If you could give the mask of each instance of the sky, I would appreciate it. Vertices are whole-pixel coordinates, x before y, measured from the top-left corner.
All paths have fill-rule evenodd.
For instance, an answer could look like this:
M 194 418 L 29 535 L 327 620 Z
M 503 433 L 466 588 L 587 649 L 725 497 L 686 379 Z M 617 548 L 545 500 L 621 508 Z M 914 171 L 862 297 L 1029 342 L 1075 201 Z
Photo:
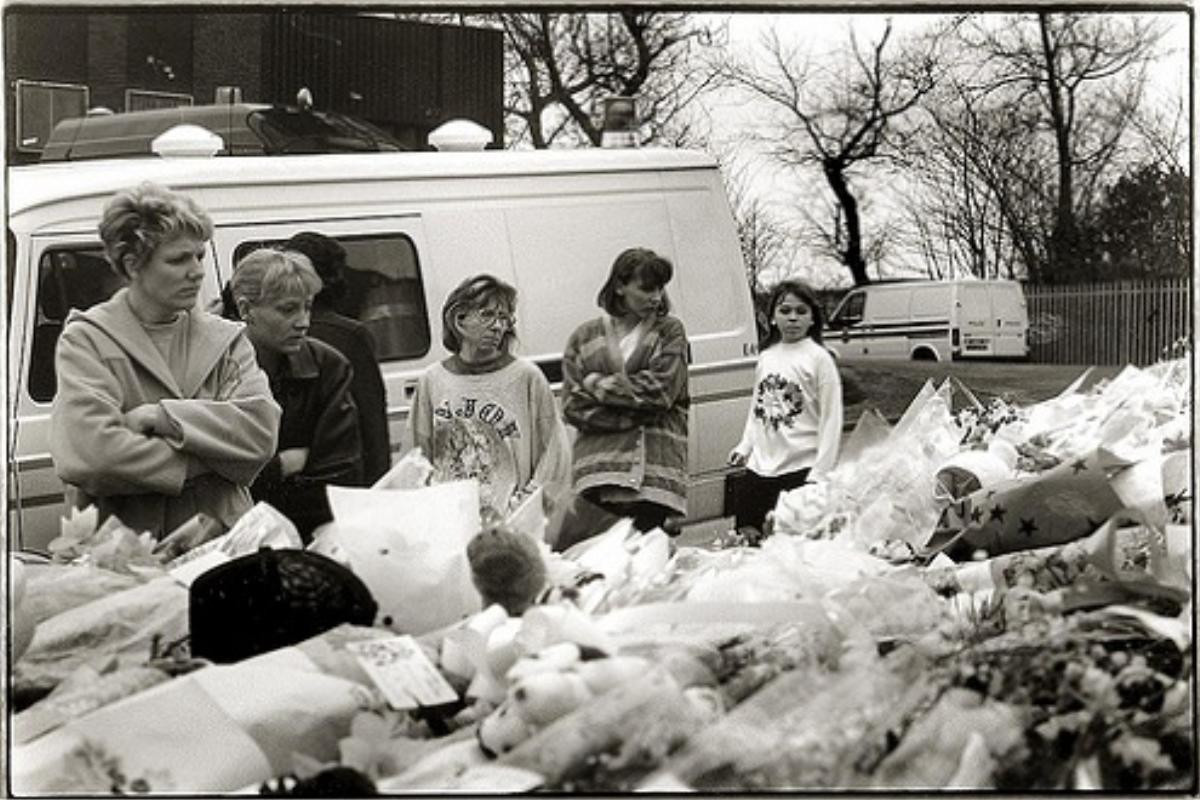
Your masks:
M 703 15 L 715 20 L 728 20 L 729 49 L 734 52 L 753 52 L 759 49 L 765 31 L 776 31 L 781 41 L 817 58 L 848 48 L 852 28 L 861 45 L 867 45 L 881 33 L 889 16 L 893 22 L 892 42 L 905 35 L 915 33 L 937 21 L 942 15 L 925 13 L 800 13 L 746 13 Z M 725 92 L 703 99 L 705 115 L 711 120 L 713 149 L 738 154 L 737 162 L 750 178 L 753 193 L 763 198 L 783 218 L 797 217 L 797 207 L 811 200 L 815 193 L 827 192 L 823 178 L 812 168 L 806 175 L 783 169 L 753 142 L 754 121 L 764 119 L 755 112 L 756 102 L 732 93 Z M 1157 105 L 1183 103 L 1186 110 L 1189 93 L 1189 29 L 1186 11 L 1152 14 L 1167 30 L 1157 49 L 1158 57 L 1150 70 L 1147 102 Z M 845 268 L 800 245 L 790 268 L 819 286 L 847 284 L 850 278 Z M 881 225 L 900 211 L 898 204 L 902 202 L 885 184 L 876 183 L 871 192 L 874 222 Z M 896 258 L 888 267 L 903 273 L 907 268 Z

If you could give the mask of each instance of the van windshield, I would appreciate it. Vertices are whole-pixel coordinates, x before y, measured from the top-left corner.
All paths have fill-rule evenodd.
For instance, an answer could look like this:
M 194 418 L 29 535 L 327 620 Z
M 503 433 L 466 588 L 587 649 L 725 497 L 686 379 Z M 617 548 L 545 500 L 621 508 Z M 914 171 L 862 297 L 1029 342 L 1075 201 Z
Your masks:
M 247 119 L 248 126 L 259 136 L 266 154 L 397 151 L 406 149 L 399 141 L 381 129 L 363 121 L 328 112 L 304 111 L 280 108 L 271 108 L 252 112 Z

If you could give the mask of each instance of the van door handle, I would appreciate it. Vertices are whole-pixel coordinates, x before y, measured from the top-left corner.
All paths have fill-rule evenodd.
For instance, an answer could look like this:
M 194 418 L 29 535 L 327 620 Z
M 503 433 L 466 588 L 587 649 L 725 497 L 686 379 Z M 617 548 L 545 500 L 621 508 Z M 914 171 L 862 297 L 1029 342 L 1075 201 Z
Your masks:
M 404 400 L 411 401 L 415 394 L 417 385 L 416 381 L 405 381 L 402 386 L 402 393 Z

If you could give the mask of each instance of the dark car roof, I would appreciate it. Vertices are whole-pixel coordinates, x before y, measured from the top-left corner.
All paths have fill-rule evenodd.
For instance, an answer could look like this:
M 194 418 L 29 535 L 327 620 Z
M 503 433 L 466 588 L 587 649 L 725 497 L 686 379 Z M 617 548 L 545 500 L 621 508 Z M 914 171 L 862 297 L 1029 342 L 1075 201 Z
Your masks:
M 60 121 L 52 131 L 42 155 L 42 161 L 62 161 L 152 155 L 151 144 L 155 138 L 176 125 L 185 124 L 199 125 L 220 136 L 226 144 L 220 155 L 274 155 L 278 154 L 393 151 L 407 150 L 406 146 L 390 134 L 369 123 L 338 112 L 303 109 L 291 106 L 243 103 L 180 107 L 71 118 Z

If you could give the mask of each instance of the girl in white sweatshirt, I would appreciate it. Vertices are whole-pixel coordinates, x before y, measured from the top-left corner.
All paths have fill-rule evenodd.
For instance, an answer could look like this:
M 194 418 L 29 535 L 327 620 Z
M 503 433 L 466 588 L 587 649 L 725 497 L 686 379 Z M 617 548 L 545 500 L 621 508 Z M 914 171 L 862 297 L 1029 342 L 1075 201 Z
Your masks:
M 770 330 L 756 366 L 755 387 L 742 439 L 729 455 L 730 465 L 747 467 L 747 473 L 734 495 L 735 526 L 762 529 L 766 514 L 774 508 L 779 493 L 819 478 L 832 469 L 837 459 L 843 421 L 842 389 L 835 360 L 822 344 L 823 309 L 809 288 L 797 281 L 783 281 L 772 291 L 768 306 Z

